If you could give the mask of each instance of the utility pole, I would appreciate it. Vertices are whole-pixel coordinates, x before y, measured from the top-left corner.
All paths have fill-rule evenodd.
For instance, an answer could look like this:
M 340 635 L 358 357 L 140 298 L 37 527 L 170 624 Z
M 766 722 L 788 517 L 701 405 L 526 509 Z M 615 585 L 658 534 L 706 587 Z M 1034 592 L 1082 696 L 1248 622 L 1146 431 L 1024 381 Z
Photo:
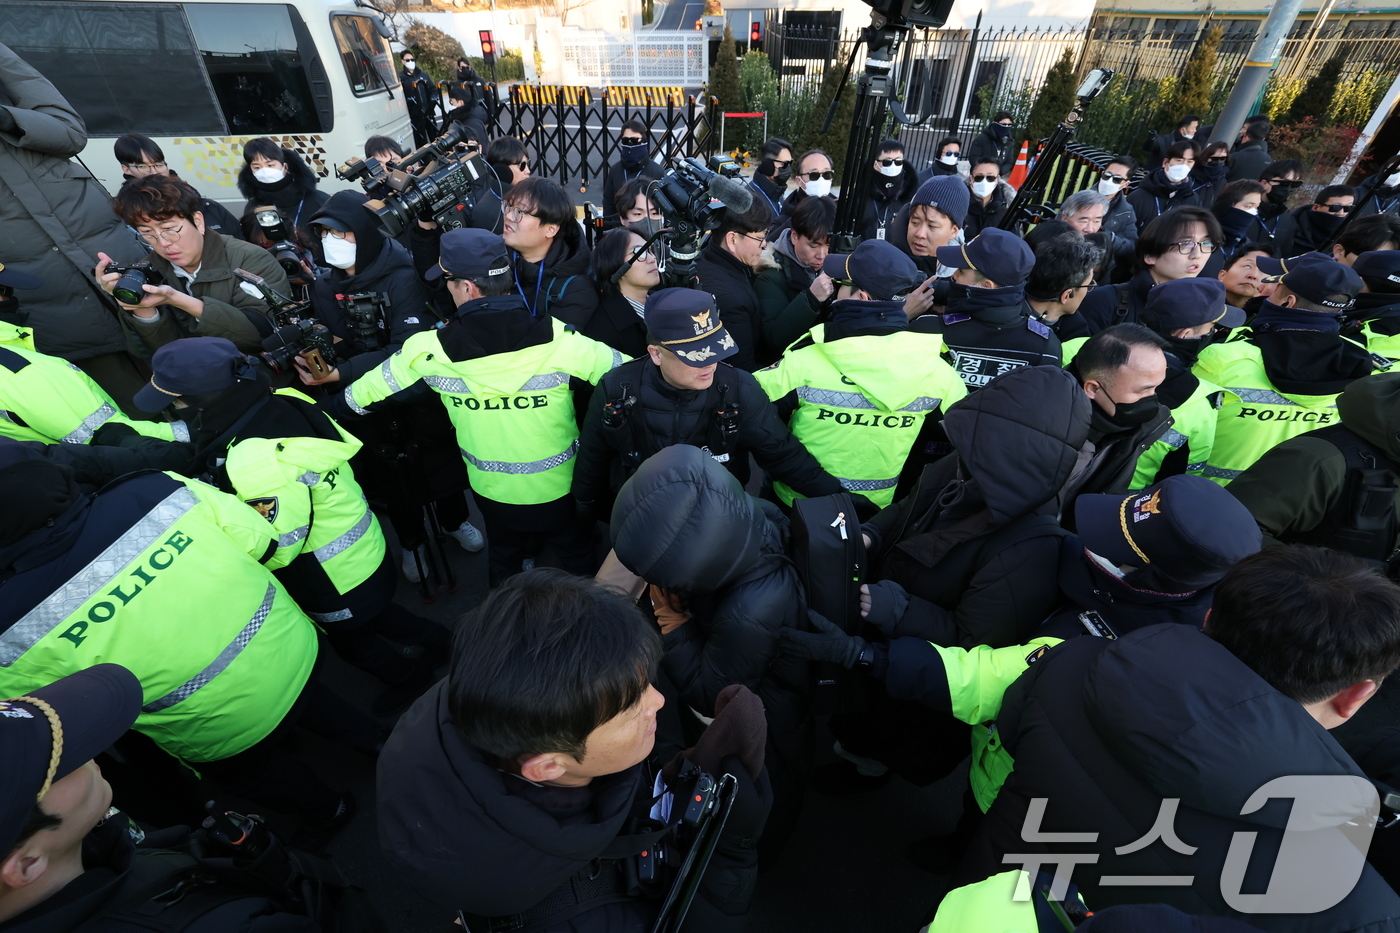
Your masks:
M 1263 89 L 1281 53 L 1285 41 L 1302 6 L 1302 0 L 1278 0 L 1270 11 L 1250 49 L 1242 70 L 1213 129 L 1209 142 L 1224 142 L 1233 145 L 1243 124 Z

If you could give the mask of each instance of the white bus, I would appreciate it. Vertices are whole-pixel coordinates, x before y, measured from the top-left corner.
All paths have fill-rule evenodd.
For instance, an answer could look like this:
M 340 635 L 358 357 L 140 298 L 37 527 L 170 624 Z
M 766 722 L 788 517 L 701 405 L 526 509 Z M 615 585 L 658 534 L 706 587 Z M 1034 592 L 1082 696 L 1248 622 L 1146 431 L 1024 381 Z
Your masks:
M 349 186 L 334 176 L 334 167 L 353 155 L 363 155 L 363 143 L 370 135 L 385 135 L 412 149 L 413 138 L 393 56 L 376 12 L 347 3 L 318 0 L 263 0 L 158 2 L 77 0 L 0 0 L 0 40 L 50 80 L 84 118 L 90 140 L 80 159 L 114 193 L 123 182 L 110 140 L 129 132 L 142 132 L 159 143 L 171 168 L 207 197 L 222 201 L 238 213 L 244 201 L 236 186 L 245 141 L 266 135 L 299 152 L 330 191 Z

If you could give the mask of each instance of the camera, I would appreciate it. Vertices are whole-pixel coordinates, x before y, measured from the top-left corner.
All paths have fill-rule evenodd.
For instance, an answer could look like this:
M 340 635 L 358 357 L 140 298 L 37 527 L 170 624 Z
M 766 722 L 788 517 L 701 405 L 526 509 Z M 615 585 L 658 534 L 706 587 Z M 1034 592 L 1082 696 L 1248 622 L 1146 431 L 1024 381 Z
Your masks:
M 390 236 L 397 237 L 417 218 L 434 221 L 446 230 L 467 226 L 470 219 L 470 190 L 479 179 L 495 175 L 480 151 L 470 154 L 457 151 L 455 147 L 466 140 L 467 129 L 463 123 L 453 122 L 441 136 L 406 157 L 391 168 L 374 159 L 352 158 L 336 169 L 338 177 L 350 181 L 359 181 L 370 199 L 365 205 L 378 219 Z M 417 174 L 408 170 L 421 163 L 427 163 Z
M 300 275 L 304 272 L 301 264 L 302 251 L 288 230 L 279 211 L 275 208 L 256 208 L 254 216 L 263 235 L 268 243 L 266 247 L 289 277 Z
M 746 211 L 752 206 L 753 192 L 741 178 L 739 164 L 723 156 L 711 156 L 707 163 L 696 157 L 673 160 L 670 168 L 649 191 L 649 196 L 663 215 L 665 246 L 660 262 L 663 287 L 693 287 L 702 234 L 718 227 L 726 210 Z
M 390 318 L 390 300 L 388 294 L 369 292 L 370 293 L 338 294 L 334 297 L 349 320 L 353 331 L 360 342 L 369 347 L 379 348 L 387 339 L 387 323 Z
M 119 302 L 129 305 L 136 305 L 146 298 L 147 294 L 144 290 L 145 285 L 159 286 L 165 284 L 163 276 L 146 261 L 124 265 L 110 261 L 103 272 L 108 273 L 119 273 L 121 277 L 114 285 L 111 293 Z
M 275 375 L 280 376 L 294 372 L 294 358 L 299 356 L 305 359 L 313 376 L 320 378 L 330 375 L 337 362 L 333 347 L 333 337 L 328 328 L 313 319 L 301 319 L 283 325 L 261 343 L 265 351 L 259 355 Z

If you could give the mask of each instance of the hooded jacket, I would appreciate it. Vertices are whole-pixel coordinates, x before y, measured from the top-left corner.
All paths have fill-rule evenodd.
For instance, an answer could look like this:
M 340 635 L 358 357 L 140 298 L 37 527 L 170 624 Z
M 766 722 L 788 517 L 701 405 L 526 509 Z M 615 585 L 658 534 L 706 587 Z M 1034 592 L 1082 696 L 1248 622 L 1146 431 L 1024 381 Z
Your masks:
M 791 229 L 786 229 L 764 247 L 762 267 L 752 285 L 761 307 L 761 320 L 758 324 L 758 366 L 766 366 L 775 361 L 785 349 L 814 326 L 825 303 L 818 303 L 808 289 L 818 274 L 796 258 L 791 241 Z
M 1362 378 L 1350 384 L 1335 401 L 1342 424 L 1303 433 L 1274 447 L 1229 484 L 1229 490 L 1248 508 L 1264 532 L 1268 544 L 1309 543 L 1355 552 L 1348 535 L 1331 534 L 1324 540 L 1317 533 L 1335 507 L 1351 500 L 1349 493 L 1358 478 L 1347 468 L 1347 459 L 1337 443 L 1345 438 L 1342 431 L 1362 439 L 1380 454 L 1374 469 L 1400 471 L 1400 374 L 1386 373 Z M 1400 484 L 1396 487 L 1391 505 L 1391 522 L 1400 511 Z M 1400 543 L 1399 536 L 1388 546 L 1391 551 Z
M 1230 156 L 1227 182 L 1243 179 L 1258 180 L 1267 166 L 1273 161 L 1273 157 L 1269 154 L 1266 140 L 1247 140 L 1233 149 Z
M 1126 197 L 1134 210 L 1139 233 L 1152 220 L 1161 214 L 1182 206 L 1203 206 L 1194 189 L 1195 183 L 1189 176 L 1181 182 L 1174 185 L 1168 181 L 1163 170 L 1159 169 L 1147 175 Z
M 406 249 L 395 240 L 384 237 L 374 217 L 363 206 L 368 199 L 364 193 L 346 190 L 334 193 L 312 219 L 330 217 L 348 226 L 356 237 L 356 256 L 353 274 L 334 267 L 313 282 L 311 298 L 316 316 L 340 341 L 336 347 L 341 384 L 347 385 L 381 363 L 413 334 L 429 329 L 440 320 L 428 302 L 427 292 Z M 388 302 L 373 337 L 360 337 L 346 307 L 338 297 L 367 293 L 376 294 Z
M 146 258 L 139 242 L 112 211 L 109 192 L 74 158 L 89 142 L 82 118 L 47 79 L 6 46 L 0 43 L 0 106 L 15 125 L 0 128 L 0 258 L 10 269 L 43 278 L 42 287 L 24 292 L 23 301 L 32 321 L 38 351 L 75 361 L 128 349 L 115 302 L 97 286 L 92 276 L 100 250 L 122 264 Z
M 1330 249 L 1323 248 L 1333 236 L 1344 219 L 1344 215 L 1313 211 L 1313 205 L 1307 204 L 1289 211 L 1288 215 L 1293 221 L 1292 228 L 1282 225 L 1275 236 L 1275 244 L 1281 256 L 1289 257 L 1312 251 L 1322 251 L 1330 254 Z
M 918 175 L 911 163 L 907 162 L 898 176 L 888 177 L 877 171 L 872 173 L 870 194 L 861 211 L 859 226 L 862 239 L 888 239 L 889 230 L 902 207 L 910 202 L 919 187 Z
M 296 227 L 307 228 L 311 217 L 324 205 L 330 195 L 318 189 L 318 176 L 295 150 L 283 147 L 286 176 L 280 181 L 269 185 L 259 181 L 254 177 L 251 165 L 245 161 L 237 180 L 237 188 L 248 199 L 241 213 L 245 214 L 255 206 L 263 204 L 274 204 Z
M 862 528 L 872 538 L 871 553 L 879 556 L 878 577 L 899 583 L 912 596 L 908 610 L 943 632 L 931 641 L 948 646 L 1005 645 L 1023 643 L 1058 600 L 1057 565 L 1062 532 L 1057 521 L 1057 494 L 1069 477 L 1089 432 L 1091 403 L 1070 375 L 1054 367 L 1024 367 L 1007 373 L 948 410 L 943 427 L 958 452 L 926 467 L 913 494 L 884 510 Z
M 704 716 L 713 716 L 717 694 L 730 684 L 743 684 L 762 698 L 775 744 L 797 736 L 806 718 L 807 663 L 778 653 L 779 633 L 783 628 L 807 626 L 804 591 L 794 566 L 784 553 L 779 531 L 759 502 L 746 494 L 736 479 L 697 447 L 672 446 L 649 458 L 619 492 L 611 517 L 612 544 L 620 563 L 649 583 L 683 594 L 694 617 L 662 638 L 666 653 L 662 665 L 686 704 Z
M 589 264 L 591 252 L 580 230 L 572 241 L 562 233 L 556 237 L 544 259 L 538 263 L 527 262 L 518 252 L 512 255 L 518 289 L 531 313 L 537 315 L 547 314 L 579 330 L 587 327 L 598 306 L 599 294 L 590 274 Z
M 980 162 L 996 162 L 1000 167 L 1000 176 L 1010 177 L 1018 153 L 1014 132 L 1008 132 L 1003 138 L 993 132 L 990 123 L 974 138 L 967 151 L 967 159 L 974 168 Z
M 999 179 L 989 199 L 985 204 L 975 195 L 970 195 L 968 211 L 963 229 L 963 234 L 966 240 L 970 240 L 984 229 L 997 227 L 1016 196 L 1016 191 L 1005 180 Z M 973 183 L 969 175 L 965 180 L 970 190 Z
M 1400 928 L 1400 901 L 1353 845 L 1336 837 L 1349 820 L 1361 820 L 1362 800 L 1371 793 L 1359 768 L 1298 702 L 1278 692 L 1222 646 L 1190 626 L 1169 623 L 1145 627 L 1118 639 L 1074 638 L 1049 650 L 1007 691 L 995 728 L 1016 766 L 993 803 L 955 883 L 975 881 L 1003 871 L 1002 853 L 1094 852 L 1097 862 L 1076 864 L 1071 879 L 1096 909 L 1124 903 L 1161 902 L 1193 914 L 1238 917 L 1269 931 L 1389 933 Z M 1265 888 L 1267 867 L 1231 881 L 1225 853 L 1240 847 L 1245 857 L 1268 866 L 1292 807 L 1247 804 L 1270 780 L 1291 775 L 1351 776 L 1350 793 L 1332 787 L 1330 812 L 1318 814 L 1319 829 L 1301 868 L 1322 858 L 1349 860 L 1360 880 L 1335 907 L 1315 913 L 1238 913 L 1227 904 L 1221 891 L 1258 892 Z M 1032 799 L 1044 799 L 1045 813 L 1035 824 L 1048 831 L 1090 833 L 1092 842 L 1027 841 L 1023 833 Z M 1189 885 L 1112 885 L 1107 876 L 1189 876 Z M 1168 800 L 1178 800 L 1171 826 L 1180 843 L 1173 847 L 1152 831 Z M 1279 876 L 1268 887 L 1274 896 L 1287 896 Z M 1193 855 L 1181 855 L 1181 843 L 1193 848 Z

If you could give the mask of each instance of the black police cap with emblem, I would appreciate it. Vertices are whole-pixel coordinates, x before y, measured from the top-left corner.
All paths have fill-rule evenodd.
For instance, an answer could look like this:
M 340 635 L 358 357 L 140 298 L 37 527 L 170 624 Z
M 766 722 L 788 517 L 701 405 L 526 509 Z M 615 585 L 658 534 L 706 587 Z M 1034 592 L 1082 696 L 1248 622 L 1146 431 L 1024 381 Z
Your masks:
M 737 344 L 721 323 L 719 313 L 712 295 L 701 290 L 682 287 L 671 287 L 652 292 L 647 299 L 643 314 L 650 341 L 674 353 L 688 365 L 695 367 L 709 366 L 737 353 Z

